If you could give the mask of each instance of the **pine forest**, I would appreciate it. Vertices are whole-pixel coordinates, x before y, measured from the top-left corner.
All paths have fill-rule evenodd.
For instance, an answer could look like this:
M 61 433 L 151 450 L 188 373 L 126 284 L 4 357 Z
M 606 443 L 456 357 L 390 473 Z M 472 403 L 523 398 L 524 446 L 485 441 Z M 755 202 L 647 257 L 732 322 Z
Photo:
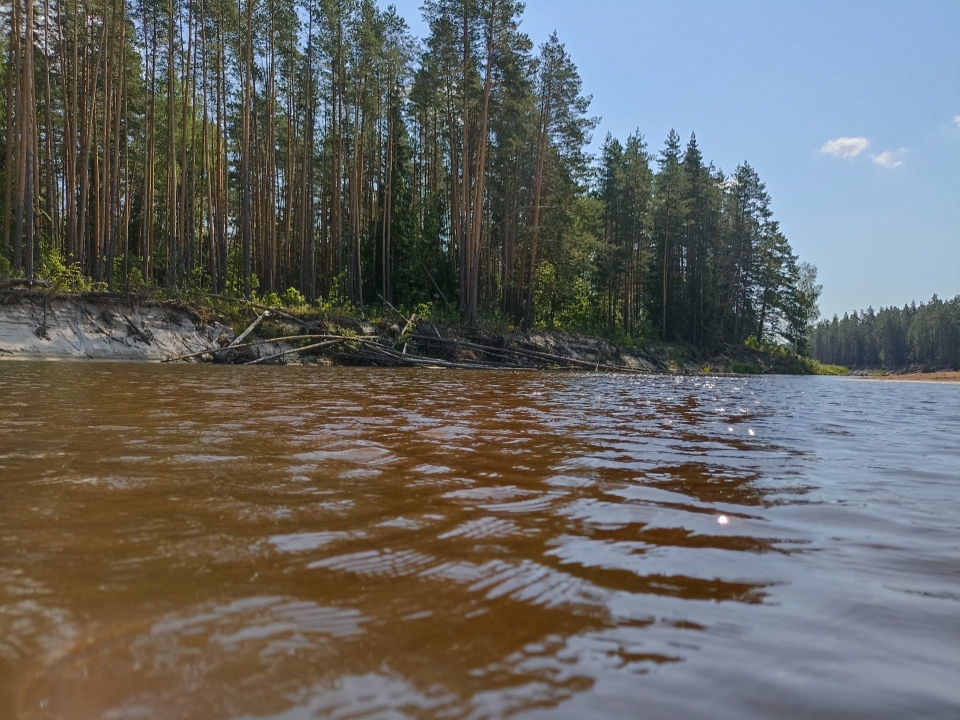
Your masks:
M 844 314 L 842 318 L 834 316 L 832 320 L 823 320 L 815 326 L 810 339 L 811 355 L 821 362 L 863 369 L 897 369 L 909 367 L 960 369 L 960 295 L 946 302 L 934 295 L 929 302 L 875 310 L 871 307 L 863 311 Z
M 468 325 L 489 322 L 600 332 L 708 346 L 748 341 L 781 342 L 803 352 L 817 311 L 816 269 L 799 261 L 771 211 L 771 200 L 756 170 L 745 162 L 726 174 L 705 159 L 693 133 L 686 142 L 673 130 L 658 150 L 642 134 L 606 139 L 591 152 L 597 122 L 573 59 L 555 33 L 537 45 L 519 29 L 524 5 L 516 0 L 425 0 L 421 12 L 430 32 L 417 40 L 394 8 L 363 0 L 15 0 L 0 8 L 0 93 L 0 274 L 30 279 L 58 273 L 84 286 L 114 292 L 149 289 L 172 295 L 197 292 L 355 307 L 443 307 Z

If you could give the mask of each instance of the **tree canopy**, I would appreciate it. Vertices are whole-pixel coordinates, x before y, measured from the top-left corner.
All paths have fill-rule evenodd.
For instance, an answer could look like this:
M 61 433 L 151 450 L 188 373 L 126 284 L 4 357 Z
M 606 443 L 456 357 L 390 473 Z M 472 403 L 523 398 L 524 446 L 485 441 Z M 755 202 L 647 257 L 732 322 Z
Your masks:
M 519 29 L 523 6 L 515 0 L 425 0 L 422 11 L 430 33 L 420 42 L 392 6 L 382 10 L 374 0 L 17 0 L 0 11 L 0 83 L 6 98 L 0 133 L 0 270 L 29 277 L 61 267 L 112 290 L 152 285 L 174 294 L 189 289 L 248 297 L 278 295 L 353 306 L 443 304 L 471 324 L 494 317 L 517 324 L 600 331 L 705 345 L 782 339 L 803 350 L 819 292 L 814 269 L 799 263 L 772 212 L 770 198 L 754 167 L 744 161 L 729 176 L 705 161 L 695 135 L 685 144 L 673 130 L 657 153 L 639 131 L 622 140 L 607 136 L 596 158 L 588 153 L 597 123 L 573 59 L 555 33 L 538 47 Z
M 900 369 L 912 366 L 934 369 L 960 369 L 960 295 L 946 302 L 934 295 L 929 302 L 918 305 L 912 303 L 901 308 L 894 307 L 856 311 L 819 322 L 812 333 L 812 349 L 814 357 L 822 362 L 863 369 L 876 368 Z

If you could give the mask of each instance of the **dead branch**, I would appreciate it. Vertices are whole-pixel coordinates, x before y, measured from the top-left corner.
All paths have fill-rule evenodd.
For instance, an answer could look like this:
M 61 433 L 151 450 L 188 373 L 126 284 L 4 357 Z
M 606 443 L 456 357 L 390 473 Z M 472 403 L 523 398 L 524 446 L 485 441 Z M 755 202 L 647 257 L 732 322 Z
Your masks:
M 493 352 L 506 353 L 554 362 L 562 363 L 595 371 L 603 370 L 613 372 L 619 372 L 639 374 L 649 374 L 643 370 L 600 363 L 596 363 L 568 358 L 556 354 L 513 348 L 499 348 L 455 339 L 435 338 L 429 336 L 415 335 L 412 339 L 428 342 L 458 345 L 487 352 Z
M 50 288 L 54 285 L 51 282 L 42 280 L 29 280 L 22 278 L 0 278 L 0 290 L 15 287 L 31 287 Z
M 291 355 L 338 345 L 353 339 L 354 338 L 340 338 L 340 339 L 314 344 L 302 347 L 285 350 L 281 352 L 244 363 L 244 365 L 251 365 L 260 364 L 272 360 Z
M 362 345 L 376 351 L 400 364 L 417 365 L 459 369 L 496 369 L 502 367 L 498 365 L 486 363 L 457 363 L 408 354 L 399 354 L 389 350 L 378 344 L 363 340 Z
M 247 348 L 257 347 L 274 343 L 302 340 L 335 340 L 350 341 L 374 338 L 377 336 L 361 336 L 355 337 L 324 334 L 320 335 L 300 335 L 286 336 L 221 348 L 214 348 L 163 360 L 163 363 L 175 362 L 193 359 L 209 354 L 214 355 L 224 352 Z
M 230 343 L 227 347 L 233 347 L 242 343 L 259 325 L 262 321 L 270 316 L 271 311 L 265 310 L 262 314 L 258 314 L 253 323 L 248 326 L 245 330 Z

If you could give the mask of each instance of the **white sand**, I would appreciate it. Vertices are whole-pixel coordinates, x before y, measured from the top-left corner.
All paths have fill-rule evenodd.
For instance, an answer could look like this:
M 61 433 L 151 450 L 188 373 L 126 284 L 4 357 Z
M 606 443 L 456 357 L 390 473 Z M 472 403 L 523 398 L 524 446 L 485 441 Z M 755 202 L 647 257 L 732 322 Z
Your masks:
M 16 293 L 0 299 L 0 359 L 102 359 L 156 361 L 217 347 L 217 340 L 224 332 L 231 338 L 233 331 L 219 323 L 199 324 L 184 309 L 157 303 L 137 303 L 130 301 L 71 298 L 49 298 L 39 293 Z

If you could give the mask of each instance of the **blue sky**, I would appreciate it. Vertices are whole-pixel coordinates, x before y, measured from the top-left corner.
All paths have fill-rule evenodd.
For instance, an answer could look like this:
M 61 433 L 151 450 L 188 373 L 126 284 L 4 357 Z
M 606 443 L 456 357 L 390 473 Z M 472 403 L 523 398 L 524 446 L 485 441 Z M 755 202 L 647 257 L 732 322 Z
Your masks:
M 608 132 L 622 138 L 638 128 L 657 152 L 672 127 L 686 140 L 694 130 L 705 156 L 728 173 L 746 159 L 756 168 L 772 196 L 775 214 L 800 257 L 818 266 L 824 290 L 820 306 L 826 316 L 852 309 L 927 300 L 934 292 L 945 298 L 960 294 L 960 0 L 792 0 L 528 0 L 522 28 L 538 46 L 555 29 L 580 69 L 586 92 L 593 95 L 593 114 L 603 117 L 594 144 Z M 425 36 L 418 0 L 393 0 L 417 36 Z

